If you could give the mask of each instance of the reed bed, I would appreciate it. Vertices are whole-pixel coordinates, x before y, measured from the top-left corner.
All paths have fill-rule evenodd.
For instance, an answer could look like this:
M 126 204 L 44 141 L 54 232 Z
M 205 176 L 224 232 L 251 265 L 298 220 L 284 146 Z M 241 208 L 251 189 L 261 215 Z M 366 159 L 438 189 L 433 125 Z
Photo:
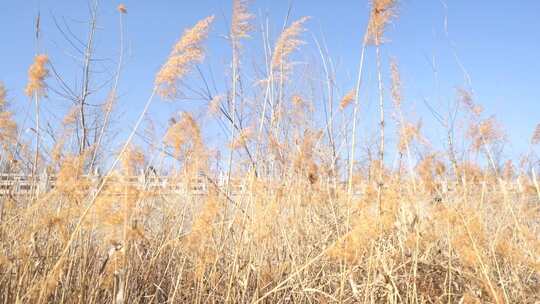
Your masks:
M 423 134 L 421 124 L 407 116 L 398 61 L 394 58 L 386 68 L 380 50 L 385 47 L 385 28 L 398 17 L 397 4 L 391 0 L 372 0 L 369 21 L 363 38 L 357 86 L 326 100 L 326 119 L 320 120 L 321 104 L 313 101 L 308 92 L 298 90 L 295 58 L 304 46 L 309 17 L 289 21 L 275 37 L 268 36 L 268 29 L 255 31 L 255 19 L 246 1 L 234 0 L 231 27 L 227 37 L 231 50 L 229 91 L 209 95 L 201 110 L 172 115 L 166 130 L 153 132 L 147 120 L 148 109 L 159 99 L 182 99 L 188 78 L 203 62 L 207 51 L 205 42 L 213 30 L 214 16 L 207 17 L 184 31 L 155 77 L 154 87 L 139 118 L 115 153 L 104 153 L 109 118 L 117 102 L 115 82 L 100 113 L 91 113 L 82 96 L 59 124 L 54 142 L 47 138 L 46 117 L 39 118 L 40 110 L 57 89 L 51 90 L 55 59 L 39 53 L 29 70 L 29 80 L 25 92 L 36 106 L 35 138 L 22 137 L 7 103 L 9 91 L 0 85 L 0 132 L 3 170 L 28 174 L 32 187 L 26 192 L 3 191 L 0 199 L 0 303 L 540 303 L 540 190 L 535 169 L 539 163 L 533 149 L 540 143 L 540 126 L 532 131 L 531 148 L 516 167 L 512 161 L 501 160 L 497 149 L 506 139 L 501 126 L 475 101 L 471 89 L 458 90 L 455 103 L 460 118 L 435 114 L 448 136 L 441 145 L 432 144 Z M 375 51 L 378 115 L 374 140 L 359 137 L 356 120 L 361 119 L 364 61 L 364 52 Z M 253 94 L 247 94 L 243 43 L 261 33 L 264 43 L 263 76 L 253 82 Z M 208 121 L 219 121 L 229 136 L 217 146 L 208 145 Z M 41 171 L 54 178 L 54 187 L 39 187 Z M 332 69 L 327 68 L 322 86 L 333 92 Z M 88 114 L 104 123 L 94 128 L 81 120 Z M 120 21 L 129 17 L 128 6 L 118 6 Z M 454 129 L 450 122 L 458 119 L 466 127 Z M 459 152 L 455 142 L 461 135 L 464 139 Z M 218 152 L 229 156 L 224 165 Z M 92 175 L 95 168 L 102 168 L 103 174 Z M 103 132 L 91 142 L 94 130 Z M 330 62 L 321 50 L 323 64 Z M 158 182 L 159 178 L 167 178 L 168 185 Z M 388 133 L 399 139 L 390 143 Z

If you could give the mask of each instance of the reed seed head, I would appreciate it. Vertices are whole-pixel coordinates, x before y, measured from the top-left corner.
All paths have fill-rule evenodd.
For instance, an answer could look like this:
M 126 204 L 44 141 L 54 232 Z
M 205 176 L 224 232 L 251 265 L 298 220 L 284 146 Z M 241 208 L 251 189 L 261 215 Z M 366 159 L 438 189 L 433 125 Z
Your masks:
M 272 58 L 272 64 L 271 62 L 272 69 L 277 70 L 288 70 L 290 64 L 289 61 L 289 56 L 301 46 L 305 43 L 299 36 L 304 32 L 304 24 L 310 17 L 303 17 L 298 20 L 294 22 L 280 34 L 275 46 Z
M 394 0 L 372 0 L 372 7 L 369 20 L 367 34 L 368 42 L 374 45 L 381 45 L 384 41 L 383 35 L 386 27 L 396 15 L 395 9 L 396 1 Z
M 25 94 L 28 96 L 33 96 L 35 95 L 39 97 L 45 95 L 46 91 L 46 85 L 44 81 L 47 76 L 48 76 L 49 72 L 46 65 L 49 61 L 48 56 L 44 54 L 35 55 L 34 62 L 30 67 L 28 71 L 28 81 L 27 85 L 25 89 Z
M 354 101 L 356 93 L 354 89 L 350 91 L 344 96 L 343 97 L 340 102 L 340 109 L 343 110 L 346 108 Z
M 531 139 L 531 143 L 534 145 L 536 145 L 540 143 L 540 122 L 536 127 L 532 137 Z
M 214 19 L 213 15 L 200 21 L 193 27 L 185 31 L 183 35 L 174 47 L 168 59 L 157 74 L 155 80 L 155 86 L 158 94 L 163 98 L 172 99 L 178 96 L 178 83 L 190 70 L 194 64 L 202 62 L 205 56 L 205 53 L 202 44 L 206 39 L 208 35 L 210 27 Z
M 250 24 L 250 20 L 254 17 L 247 9 L 248 1 L 244 0 L 233 0 L 232 26 L 231 27 L 231 36 L 233 40 L 236 40 L 249 37 L 249 33 L 252 29 L 252 25 Z
M 122 14 L 127 14 L 127 9 L 125 5 L 126 4 L 121 3 L 123 4 L 119 4 L 117 8 L 118 11 Z

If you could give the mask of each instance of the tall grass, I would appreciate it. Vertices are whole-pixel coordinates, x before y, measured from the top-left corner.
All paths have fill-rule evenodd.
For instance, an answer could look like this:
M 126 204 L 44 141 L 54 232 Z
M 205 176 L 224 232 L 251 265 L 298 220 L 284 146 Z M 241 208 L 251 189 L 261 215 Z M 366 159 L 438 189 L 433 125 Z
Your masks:
M 448 131 L 450 143 L 455 133 L 463 136 L 463 151 L 455 151 L 453 146 L 437 149 L 422 132 L 421 124 L 405 114 L 407 106 L 397 59 L 390 60 L 389 94 L 385 94 L 382 52 L 384 29 L 396 12 L 394 1 L 374 1 L 363 40 L 356 88 L 344 93 L 335 105 L 341 110 L 322 124 L 316 113 L 323 111 L 301 84 L 306 77 L 298 77 L 295 56 L 302 49 L 307 16 L 285 25 L 273 44 L 267 27 L 262 26 L 265 55 L 258 79 L 253 79 L 253 94 L 246 93 L 240 40 L 254 33 L 254 18 L 246 1 L 234 0 L 229 40 L 232 48 L 230 91 L 211 94 L 202 110 L 172 115 L 166 131 L 151 130 L 156 138 L 145 137 L 139 129 L 155 98 L 181 99 L 187 84 L 182 81 L 205 60 L 205 41 L 211 34 L 212 16 L 202 20 L 184 32 L 155 78 L 153 90 L 127 140 L 106 161 L 96 162 L 102 135 L 96 145 L 79 151 L 66 145 L 76 137 L 80 112 L 77 107 L 68 111 L 55 133 L 54 141 L 46 139 L 36 116 L 36 146 L 19 134 L 9 108 L 9 91 L 0 84 L 0 138 L 4 172 L 36 175 L 43 171 L 55 178 L 53 187 L 39 186 L 31 194 L 4 186 L 0 201 L 0 303 L 13 303 L 437 303 L 538 303 L 540 299 L 540 192 L 535 169 L 539 164 L 533 148 L 540 143 L 540 126 L 531 132 L 531 148 L 518 166 L 500 158 L 499 148 L 506 138 L 494 117 L 487 116 L 470 91 L 458 90 L 456 102 L 464 129 Z M 365 56 L 374 47 L 379 111 L 377 157 L 371 157 L 370 139 L 360 138 L 357 133 Z M 33 96 L 37 106 L 44 93 L 50 57 L 38 57 L 30 69 L 27 96 Z M 208 142 L 209 120 L 227 129 L 229 137 L 212 146 Z M 223 168 L 218 152 L 229 150 L 227 163 Z M 128 17 L 126 5 L 117 8 L 123 19 Z M 395 148 L 384 132 L 395 132 Z M 92 175 L 94 166 L 104 169 L 104 175 Z M 116 99 L 117 76 L 109 101 Z M 390 119 L 385 95 L 392 99 Z M 104 107 L 107 124 L 112 106 Z M 396 165 L 388 162 L 393 152 L 397 159 Z M 395 128 L 384 128 L 391 121 Z M 358 149 L 363 142 L 368 149 Z

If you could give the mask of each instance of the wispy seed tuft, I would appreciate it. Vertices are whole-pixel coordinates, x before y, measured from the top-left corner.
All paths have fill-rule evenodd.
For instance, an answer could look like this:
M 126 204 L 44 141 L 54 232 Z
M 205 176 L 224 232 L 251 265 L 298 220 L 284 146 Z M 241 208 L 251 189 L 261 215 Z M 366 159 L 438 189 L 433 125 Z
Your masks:
M 30 67 L 28 71 L 28 81 L 27 85 L 25 89 L 25 94 L 28 96 L 32 96 L 35 94 L 39 96 L 45 95 L 46 91 L 46 85 L 44 79 L 48 76 L 49 72 L 45 65 L 49 62 L 48 56 L 44 54 L 35 55 L 34 62 Z
M 214 19 L 213 15 L 200 21 L 192 28 L 185 31 L 184 34 L 174 47 L 167 61 L 156 75 L 155 82 L 157 92 L 162 98 L 172 99 L 176 97 L 178 92 L 177 84 L 179 80 L 186 75 L 194 64 L 202 62 L 205 56 L 205 53 L 202 44 L 208 35 L 210 27 Z

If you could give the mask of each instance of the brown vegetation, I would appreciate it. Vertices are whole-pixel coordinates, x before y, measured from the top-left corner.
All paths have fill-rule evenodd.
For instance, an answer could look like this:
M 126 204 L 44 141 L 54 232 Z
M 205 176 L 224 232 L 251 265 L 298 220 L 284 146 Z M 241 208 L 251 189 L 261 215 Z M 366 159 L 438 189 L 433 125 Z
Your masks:
M 184 32 L 155 78 L 154 90 L 126 142 L 115 153 L 96 161 L 98 153 L 104 153 L 99 143 L 72 148 L 68 143 L 76 141 L 84 112 L 79 103 L 66 112 L 53 140 L 44 139 L 43 125 L 36 124 L 35 149 L 31 139 L 20 138 L 7 102 L 8 92 L 0 82 L 0 132 L 2 169 L 7 173 L 24 173 L 31 177 L 29 191 L 7 187 L 9 178 L 1 179 L 0 220 L 0 303 L 411 303 L 540 303 L 540 189 L 536 175 L 537 159 L 533 148 L 540 143 L 540 124 L 533 133 L 530 150 L 519 165 L 499 158 L 496 149 L 506 138 L 495 118 L 486 116 L 470 91 L 459 89 L 456 103 L 464 129 L 448 131 L 450 143 L 461 130 L 464 152 L 457 154 L 452 146 L 438 150 L 422 134 L 421 123 L 408 118 L 402 109 L 407 107 L 397 60 L 390 63 L 392 111 L 396 141 L 385 144 L 384 92 L 381 53 L 385 28 L 396 13 L 394 0 L 374 0 L 364 40 L 358 84 L 333 105 L 340 110 L 322 123 L 312 113 L 319 111 L 307 92 L 299 92 L 295 77 L 294 54 L 304 43 L 306 16 L 285 26 L 272 48 L 266 35 L 263 40 L 270 56 L 265 59 L 266 74 L 254 81 L 254 94 L 247 94 L 241 86 L 240 38 L 249 38 L 253 20 L 247 1 L 234 0 L 230 37 L 233 52 L 230 91 L 210 94 L 200 112 L 183 112 L 170 118 L 168 127 L 160 133 L 150 124 L 144 132 L 139 129 L 155 93 L 164 99 L 181 98 L 179 83 L 205 56 L 205 45 L 214 17 L 208 17 Z M 376 52 L 380 113 L 376 157 L 372 157 L 371 142 L 365 138 L 366 150 L 356 149 L 356 122 L 357 114 L 365 47 L 373 46 Z M 45 77 L 49 75 L 48 56 L 38 54 L 28 73 L 30 78 L 25 93 L 37 102 L 46 95 Z M 231 135 L 212 148 L 206 141 L 206 123 L 215 119 Z M 117 92 L 114 85 L 104 110 L 108 118 Z M 231 154 L 224 170 L 219 154 L 222 150 Z M 35 176 L 46 171 L 54 188 Z M 117 6 L 121 18 L 128 18 L 126 6 Z M 387 161 L 393 150 L 397 154 L 397 165 Z M 107 170 L 101 175 L 93 175 L 95 166 Z M 356 153 L 368 155 L 355 162 Z M 106 123 L 93 129 L 106 131 Z M 136 134 L 145 140 L 135 143 Z

